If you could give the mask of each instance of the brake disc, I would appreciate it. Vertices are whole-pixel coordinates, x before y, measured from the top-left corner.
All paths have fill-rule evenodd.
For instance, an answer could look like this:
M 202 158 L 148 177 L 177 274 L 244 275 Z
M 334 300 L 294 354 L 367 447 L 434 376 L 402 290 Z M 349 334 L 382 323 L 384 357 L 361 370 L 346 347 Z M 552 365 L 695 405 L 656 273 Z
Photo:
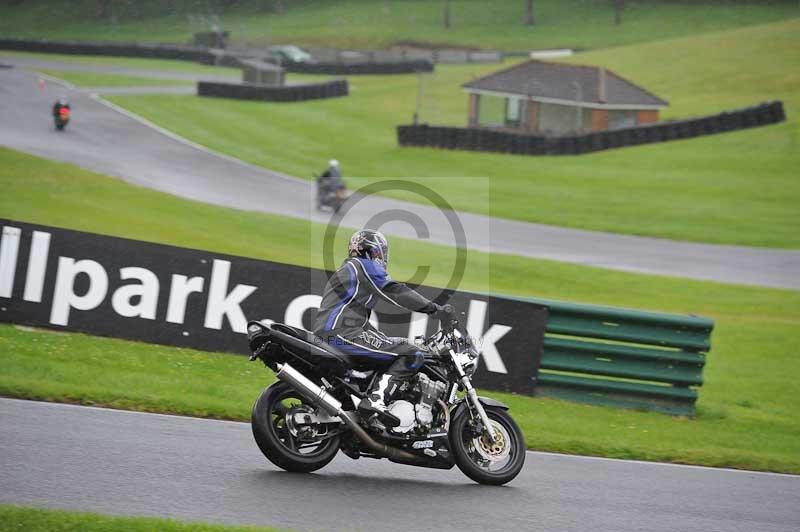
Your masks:
M 472 446 L 479 456 L 485 460 L 492 462 L 504 459 L 509 455 L 511 440 L 509 434 L 503 426 L 495 421 L 491 419 L 492 428 L 494 432 L 495 441 L 491 442 L 483 433 L 472 440 Z

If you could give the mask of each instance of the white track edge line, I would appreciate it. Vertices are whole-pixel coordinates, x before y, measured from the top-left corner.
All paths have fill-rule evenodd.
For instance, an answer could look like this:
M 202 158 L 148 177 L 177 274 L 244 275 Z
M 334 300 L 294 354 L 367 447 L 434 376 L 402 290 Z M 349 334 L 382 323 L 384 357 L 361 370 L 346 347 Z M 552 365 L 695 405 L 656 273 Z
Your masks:
M 70 90 L 78 90 L 77 86 L 67 81 L 62 79 L 42 72 L 38 70 L 31 70 L 41 78 L 56 84 L 61 85 Z
M 717 472 L 727 472 L 784 477 L 800 479 L 800 475 L 794 474 L 708 466 L 654 461 L 632 460 L 594 456 L 576 455 L 544 451 L 531 450 L 527 449 L 527 453 L 534 455 L 550 456 L 572 460 L 583 460 L 602 461 L 633 464 L 649 466 L 660 466 L 707 470 Z M 15 402 L 34 403 L 53 408 L 81 408 L 101 411 L 108 413 L 120 413 L 133 415 L 154 416 L 199 422 L 205 422 L 231 424 L 240 426 L 249 424 L 246 422 L 170 414 L 137 411 L 68 403 L 61 403 L 0 396 L 0 402 Z

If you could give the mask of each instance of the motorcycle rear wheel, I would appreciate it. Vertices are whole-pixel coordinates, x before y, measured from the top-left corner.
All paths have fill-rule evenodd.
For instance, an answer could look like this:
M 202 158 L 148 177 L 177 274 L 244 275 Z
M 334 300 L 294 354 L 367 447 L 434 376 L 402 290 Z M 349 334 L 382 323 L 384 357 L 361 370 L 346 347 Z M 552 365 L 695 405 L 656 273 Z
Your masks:
M 340 437 L 336 435 L 320 441 L 316 444 L 302 441 L 293 433 L 292 428 L 287 422 L 287 413 L 292 409 L 313 409 L 290 385 L 278 381 L 263 391 L 254 405 L 251 414 L 251 424 L 254 437 L 259 448 L 268 460 L 282 469 L 293 472 L 311 472 L 326 466 L 335 456 L 340 446 Z
M 456 463 L 460 470 L 471 479 L 481 484 L 502 485 L 514 479 L 519 473 L 524 465 L 526 449 L 522 433 L 515 421 L 503 408 L 484 407 L 494 430 L 496 440 L 493 444 L 483 434 L 476 434 L 471 422 L 472 418 L 467 411 L 455 418 L 450 428 L 450 440 Z

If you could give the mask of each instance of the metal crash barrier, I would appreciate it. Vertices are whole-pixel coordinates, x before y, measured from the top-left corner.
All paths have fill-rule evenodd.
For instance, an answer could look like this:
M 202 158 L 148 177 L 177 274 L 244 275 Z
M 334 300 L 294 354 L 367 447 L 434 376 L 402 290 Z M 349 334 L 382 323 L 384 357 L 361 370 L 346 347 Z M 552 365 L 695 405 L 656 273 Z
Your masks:
M 525 298 L 524 300 L 548 306 L 549 311 L 536 395 L 549 396 L 577 402 L 659 411 L 675 415 L 693 415 L 699 387 L 703 384 L 702 372 L 711 346 L 710 341 L 714 322 L 706 318 Z

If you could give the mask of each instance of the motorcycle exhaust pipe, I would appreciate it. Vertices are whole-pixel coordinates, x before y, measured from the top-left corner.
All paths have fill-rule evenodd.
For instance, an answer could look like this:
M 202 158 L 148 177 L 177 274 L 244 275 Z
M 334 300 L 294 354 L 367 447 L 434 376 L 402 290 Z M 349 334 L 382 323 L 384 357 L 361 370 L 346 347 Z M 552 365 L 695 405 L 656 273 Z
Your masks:
M 285 364 L 277 364 L 277 370 L 276 377 L 281 380 L 289 384 L 315 405 L 320 407 L 332 416 L 339 416 L 342 411 L 342 407 L 341 403 L 316 384 L 287 363 Z
M 339 417 L 353 432 L 359 439 L 377 454 L 385 457 L 394 462 L 412 465 L 426 465 L 426 460 L 414 454 L 377 442 L 359 425 L 350 412 L 342 410 L 341 403 L 316 384 L 287 363 L 285 364 L 277 364 L 276 378 L 290 385 L 313 404 L 325 410 L 329 415 Z

